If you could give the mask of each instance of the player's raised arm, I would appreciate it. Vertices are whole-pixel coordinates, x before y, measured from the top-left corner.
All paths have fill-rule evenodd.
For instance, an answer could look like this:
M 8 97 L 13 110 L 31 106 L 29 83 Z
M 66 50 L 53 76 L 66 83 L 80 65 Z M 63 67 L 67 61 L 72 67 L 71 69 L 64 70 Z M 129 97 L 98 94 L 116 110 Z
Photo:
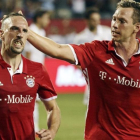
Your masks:
M 41 51 L 50 56 L 53 57 L 60 59 L 65 60 L 71 63 L 75 63 L 75 61 L 74 56 L 70 47 L 66 44 L 59 44 L 46 37 L 43 37 L 37 34 L 31 30 L 29 28 L 29 33 L 28 40 L 32 45 Z

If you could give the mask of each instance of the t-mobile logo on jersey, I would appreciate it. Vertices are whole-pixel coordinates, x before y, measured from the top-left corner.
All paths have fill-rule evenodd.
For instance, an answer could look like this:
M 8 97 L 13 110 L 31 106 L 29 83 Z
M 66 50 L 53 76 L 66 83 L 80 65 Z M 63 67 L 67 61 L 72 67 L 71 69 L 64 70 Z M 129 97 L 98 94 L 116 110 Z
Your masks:
M 30 103 L 32 100 L 34 98 L 29 95 L 26 95 L 24 98 L 21 94 L 19 97 L 14 96 L 16 95 L 9 96 L 11 95 L 7 95 L 8 98 L 4 100 L 7 101 L 8 104 L 13 103 L 14 104 L 15 103 L 19 104 L 17 103 Z
M 115 81 L 116 84 L 121 84 L 122 85 L 129 86 L 133 87 L 140 88 L 140 83 L 138 79 L 136 81 L 131 78 L 131 80 L 126 79 L 126 77 L 117 76 L 117 78 L 114 78 L 107 76 L 107 73 L 102 71 L 100 71 L 99 74 L 99 76 L 101 80 L 105 80 L 106 79 Z
M 101 80 L 104 80 L 106 78 L 107 74 L 106 72 L 101 71 L 100 70 L 99 75 L 101 78 Z

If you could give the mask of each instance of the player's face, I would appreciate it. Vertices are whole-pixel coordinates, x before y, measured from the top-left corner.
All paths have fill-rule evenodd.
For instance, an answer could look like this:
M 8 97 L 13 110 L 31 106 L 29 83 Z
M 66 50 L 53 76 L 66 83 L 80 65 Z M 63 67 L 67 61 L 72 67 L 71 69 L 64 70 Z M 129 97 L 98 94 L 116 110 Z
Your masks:
M 50 15 L 47 13 L 43 14 L 45 15 L 41 15 L 43 16 L 39 18 L 39 23 L 42 28 L 43 28 L 47 27 L 50 22 Z
M 133 20 L 132 17 L 133 13 L 133 9 L 131 8 L 118 8 L 114 14 L 112 19 L 111 26 L 112 39 L 117 42 L 123 42 L 127 40 L 134 34 L 135 24 L 133 24 Z
M 17 16 L 13 17 L 6 19 L 5 24 L 4 31 L 3 40 L 2 38 L 4 45 L 4 49 L 11 52 L 11 53 L 18 54 L 22 53 L 23 50 L 27 39 L 28 33 L 28 25 L 27 21 L 22 17 L 20 16 Z
M 98 13 L 95 13 L 91 14 L 87 22 L 88 22 L 88 25 L 91 31 L 95 29 L 100 23 L 100 15 Z

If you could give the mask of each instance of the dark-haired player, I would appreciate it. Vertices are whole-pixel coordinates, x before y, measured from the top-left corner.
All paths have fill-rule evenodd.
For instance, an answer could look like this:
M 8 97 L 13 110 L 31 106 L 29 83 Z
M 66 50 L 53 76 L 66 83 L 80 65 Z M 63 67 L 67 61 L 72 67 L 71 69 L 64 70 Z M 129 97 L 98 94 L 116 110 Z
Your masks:
M 28 60 L 21 55 L 22 52 L 27 39 L 28 33 L 28 25 L 26 20 L 21 14 L 17 13 L 12 13 L 7 16 L 3 19 L 1 28 L 0 32 L 0 36 L 2 41 L 2 47 L 0 55 L 0 140 L 35 140 L 34 124 L 33 119 L 33 115 L 34 105 L 36 97 L 36 93 L 38 93 L 45 106 L 48 113 L 48 129 L 43 129 L 37 132 L 41 140 L 52 140 L 55 136 L 60 124 L 60 113 L 59 109 L 55 100 L 57 97 L 47 72 L 42 64 Z

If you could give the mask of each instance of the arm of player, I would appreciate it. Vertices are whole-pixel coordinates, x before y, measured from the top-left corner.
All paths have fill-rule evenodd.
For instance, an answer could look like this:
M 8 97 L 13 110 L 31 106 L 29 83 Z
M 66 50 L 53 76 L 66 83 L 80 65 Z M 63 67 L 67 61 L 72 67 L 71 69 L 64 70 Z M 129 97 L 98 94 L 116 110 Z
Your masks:
M 38 132 L 37 133 L 41 140 L 53 140 L 60 125 L 60 123 L 61 117 L 59 108 L 55 100 L 50 100 L 52 101 L 43 101 L 44 104 L 46 108 L 48 116 L 47 121 L 48 129 L 49 130 L 43 129 Z
M 68 45 L 64 44 L 60 44 L 56 43 L 50 39 L 46 37 L 43 37 L 37 34 L 28 28 L 28 34 L 29 32 L 28 40 L 31 44 L 39 50 L 48 55 L 52 57 L 64 60 L 69 62 L 73 64 L 75 64 L 75 59 L 73 54 L 72 51 Z M 17 13 L 23 14 L 22 11 L 20 11 Z M 2 21 L 6 16 L 5 14 L 3 17 L 4 18 L 0 21 L 2 22 Z
M 64 60 L 74 64 L 75 62 L 74 56 L 71 49 L 70 48 L 67 44 L 60 44 L 56 43 L 52 40 L 46 37 L 43 37 L 37 34 L 31 30 L 29 28 L 29 33 L 28 40 L 32 45 L 44 53 L 52 57 Z

